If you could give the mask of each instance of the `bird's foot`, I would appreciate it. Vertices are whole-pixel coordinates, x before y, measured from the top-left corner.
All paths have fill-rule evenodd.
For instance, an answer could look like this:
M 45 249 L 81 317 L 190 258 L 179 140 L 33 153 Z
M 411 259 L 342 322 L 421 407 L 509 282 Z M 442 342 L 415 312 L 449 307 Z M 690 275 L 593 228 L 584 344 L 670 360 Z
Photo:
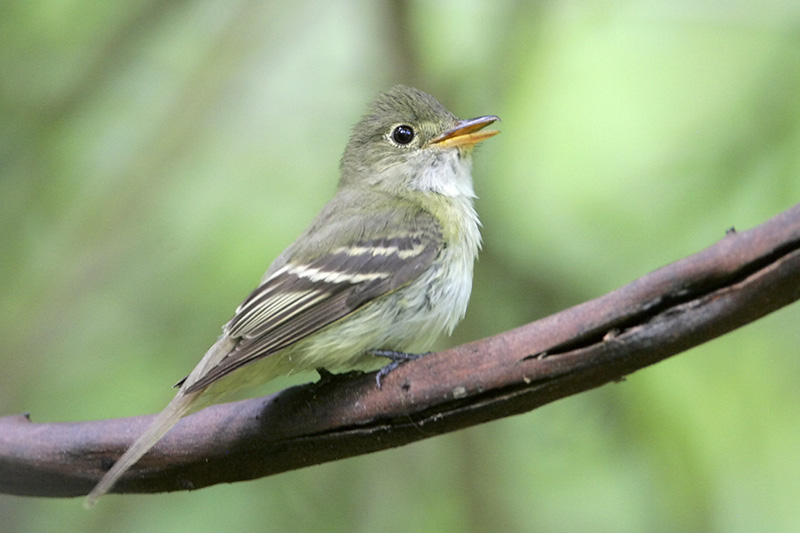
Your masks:
M 418 359 L 432 352 L 428 352 L 420 354 L 409 353 L 392 350 L 375 349 L 368 352 L 371 354 L 380 357 L 384 357 L 390 359 L 390 363 L 380 369 L 376 376 L 377 385 L 379 389 L 382 387 L 382 379 L 402 364 L 411 361 Z

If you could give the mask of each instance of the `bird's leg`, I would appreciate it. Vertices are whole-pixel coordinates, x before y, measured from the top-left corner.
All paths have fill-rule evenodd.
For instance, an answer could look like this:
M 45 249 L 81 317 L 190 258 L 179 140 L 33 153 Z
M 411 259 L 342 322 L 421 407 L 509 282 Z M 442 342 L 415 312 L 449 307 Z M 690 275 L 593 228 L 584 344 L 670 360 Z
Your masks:
M 316 369 L 316 370 L 320 377 L 320 380 L 317 382 L 320 384 L 328 383 L 334 379 L 335 375 L 324 368 L 321 367 Z
M 378 388 L 380 389 L 382 385 L 382 379 L 399 366 L 404 363 L 418 359 L 432 352 L 417 354 L 391 350 L 375 349 L 368 352 L 374 356 L 383 357 L 390 359 L 390 363 L 381 368 L 376 375 L 376 380 Z

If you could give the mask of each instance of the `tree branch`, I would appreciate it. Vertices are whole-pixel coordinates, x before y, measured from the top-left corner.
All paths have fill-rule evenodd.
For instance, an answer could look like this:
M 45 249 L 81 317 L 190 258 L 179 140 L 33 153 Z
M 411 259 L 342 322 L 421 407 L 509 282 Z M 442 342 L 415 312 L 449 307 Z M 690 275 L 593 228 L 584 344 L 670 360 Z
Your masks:
M 113 491 L 145 493 L 192 489 L 219 483 L 250 479 L 398 446 L 506 416 L 525 412 L 555 400 L 594 388 L 749 323 L 800 298 L 800 204 L 753 229 L 742 233 L 729 232 L 720 242 L 699 253 L 662 268 L 604 296 L 508 332 L 441 352 L 401 366 L 387 377 L 381 390 L 375 387 L 374 375 L 351 374 L 322 379 L 319 383 L 293 387 L 270 396 L 210 407 L 184 419 L 122 478 Z M 154 418 L 149 416 L 88 422 L 34 424 L 25 416 L 0 417 L 0 493 L 58 497 L 85 495 L 105 471 Z

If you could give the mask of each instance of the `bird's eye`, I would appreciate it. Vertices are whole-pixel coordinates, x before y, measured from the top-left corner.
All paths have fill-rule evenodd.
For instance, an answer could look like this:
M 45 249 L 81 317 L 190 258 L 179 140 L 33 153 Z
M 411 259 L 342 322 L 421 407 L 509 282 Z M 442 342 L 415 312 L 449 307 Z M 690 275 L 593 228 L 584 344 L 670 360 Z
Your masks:
M 391 135 L 392 138 L 397 144 L 404 145 L 408 144 L 414 139 L 415 133 L 412 127 L 407 125 L 399 125 L 394 128 Z

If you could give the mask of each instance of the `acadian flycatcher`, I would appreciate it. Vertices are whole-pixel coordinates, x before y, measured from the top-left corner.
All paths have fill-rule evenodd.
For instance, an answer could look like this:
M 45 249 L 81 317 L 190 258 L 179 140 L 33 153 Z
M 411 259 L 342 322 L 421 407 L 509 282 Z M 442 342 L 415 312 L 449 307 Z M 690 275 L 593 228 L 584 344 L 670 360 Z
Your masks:
M 186 378 L 181 381 L 178 393 L 140 438 L 127 450 L 89 494 L 85 505 L 91 506 L 183 416 L 217 401 L 228 392 L 268 381 L 276 376 L 321 368 L 338 371 L 368 366 L 376 354 L 392 360 L 377 375 L 378 381 L 400 363 L 414 357 L 413 353 L 427 348 L 443 330 L 449 334 L 465 313 L 471 290 L 473 267 L 480 245 L 479 221 L 473 206 L 474 195 L 471 174 L 472 147 L 499 132 L 482 128 L 500 119 L 493 115 L 460 121 L 428 93 L 398 85 L 376 99 L 367 115 L 355 126 L 341 161 L 341 175 L 336 194 L 301 236 L 273 262 L 254 291 L 239 306 L 220 337 Z

